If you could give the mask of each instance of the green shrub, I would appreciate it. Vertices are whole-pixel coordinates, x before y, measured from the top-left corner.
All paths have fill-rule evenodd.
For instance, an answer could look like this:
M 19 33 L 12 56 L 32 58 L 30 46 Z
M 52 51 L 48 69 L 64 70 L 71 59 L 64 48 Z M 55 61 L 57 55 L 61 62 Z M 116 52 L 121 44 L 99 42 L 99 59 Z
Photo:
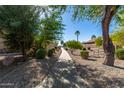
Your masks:
M 100 45 L 101 47 L 103 42 L 102 37 L 97 37 L 99 38 L 96 38 L 95 42 L 96 46 L 100 47 Z
M 54 52 L 55 54 L 55 49 L 53 48 L 54 49 L 49 49 L 48 52 L 48 57 L 52 57 L 53 55 Z
M 37 59 L 41 59 L 45 58 L 46 53 L 45 49 L 41 49 L 43 48 L 39 49 L 36 51 L 36 57 Z
M 118 49 L 117 48 L 116 53 L 117 58 L 122 59 L 124 59 L 124 49 L 120 48 L 122 49 Z
M 89 52 L 85 50 L 82 50 L 80 53 L 81 57 L 85 59 L 87 59 L 89 55 Z
M 82 49 L 82 47 L 83 47 L 81 43 L 74 40 L 66 42 L 66 46 L 69 48 L 74 49 Z

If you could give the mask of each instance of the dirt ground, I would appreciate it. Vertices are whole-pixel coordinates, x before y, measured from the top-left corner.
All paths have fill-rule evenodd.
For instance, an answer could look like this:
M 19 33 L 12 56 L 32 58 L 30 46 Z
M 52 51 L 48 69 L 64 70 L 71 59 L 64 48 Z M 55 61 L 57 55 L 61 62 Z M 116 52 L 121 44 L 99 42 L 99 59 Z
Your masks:
M 104 60 L 104 57 L 99 57 L 93 56 L 93 55 L 88 58 L 87 60 L 83 59 L 78 55 L 74 55 L 79 53 L 76 53 L 72 54 L 68 49 L 68 52 L 74 61 L 77 65 L 77 69 L 84 80 L 85 80 L 89 83 L 90 87 L 124 87 L 124 60 L 120 60 L 116 59 L 115 61 L 115 65 L 113 67 L 104 65 L 102 64 Z
M 55 62 L 61 53 L 61 50 L 60 50 L 51 58 L 49 58 L 40 60 L 34 59 L 30 59 L 29 61 L 25 62 L 20 62 L 14 63 L 8 66 L 6 66 L 0 65 L 0 87 L 5 87 L 20 88 L 24 88 L 28 87 L 26 88 L 36 87 L 41 81 L 42 83 L 42 81 L 48 73 L 49 66 L 47 65 L 50 63 Z

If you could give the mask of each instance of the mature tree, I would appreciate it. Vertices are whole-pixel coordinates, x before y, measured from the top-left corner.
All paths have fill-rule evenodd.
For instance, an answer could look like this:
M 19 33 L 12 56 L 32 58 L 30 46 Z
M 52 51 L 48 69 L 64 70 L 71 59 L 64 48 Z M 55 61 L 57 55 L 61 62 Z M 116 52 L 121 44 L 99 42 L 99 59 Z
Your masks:
M 109 26 L 111 22 L 112 18 L 114 18 L 114 16 L 119 8 L 120 6 L 111 5 L 107 5 L 105 6 L 75 6 L 73 15 L 75 20 L 76 19 L 82 20 L 80 19 L 85 18 L 86 18 L 90 20 L 92 20 L 96 22 L 100 21 L 102 25 L 103 41 L 103 46 L 105 54 L 105 59 L 104 64 L 112 66 L 114 65 L 114 60 L 115 60 L 114 56 L 115 52 L 115 48 L 112 42 L 112 41 L 109 36 Z
M 75 34 L 77 37 L 77 41 L 78 43 L 79 34 L 80 36 L 80 31 L 77 30 L 75 33 Z
M 31 47 L 34 37 L 33 38 L 34 34 L 34 33 L 37 29 L 37 25 L 39 18 L 39 11 L 38 7 L 34 6 L 0 6 L 0 28 L 2 29 L 1 32 L 3 31 L 3 36 L 6 40 L 6 43 L 8 47 L 12 49 L 21 50 L 21 51 L 25 60 L 26 57 L 26 50 L 27 50 Z
M 97 36 L 93 35 L 91 36 L 91 40 L 93 40 L 97 38 L 95 37 Z
M 41 19 L 41 22 L 40 31 L 36 40 L 38 41 L 40 45 L 38 46 L 45 48 L 47 51 L 47 44 L 48 46 L 50 42 L 52 42 L 57 41 L 62 39 L 63 32 L 64 28 L 64 24 L 62 24 L 62 19 L 60 14 L 57 13 L 59 12 L 51 12 L 49 15 L 46 13 L 45 17 Z
M 58 7 L 59 11 L 61 9 L 65 10 L 66 9 L 70 9 L 72 12 L 72 16 L 74 20 L 76 20 L 80 21 L 86 19 L 87 19 L 94 22 L 100 22 L 102 26 L 103 42 L 103 47 L 105 55 L 105 57 L 104 64 L 112 66 L 114 65 L 114 60 L 115 60 L 114 56 L 115 52 L 115 48 L 112 42 L 112 41 L 109 36 L 109 27 L 112 20 L 112 19 L 115 20 L 116 20 L 115 18 L 117 17 L 114 17 L 118 14 L 117 12 L 124 7 L 120 7 L 119 5 L 112 5 L 96 6 L 85 6 L 79 5 L 81 6 L 68 6 L 72 8 L 67 8 L 67 6 L 60 6 Z

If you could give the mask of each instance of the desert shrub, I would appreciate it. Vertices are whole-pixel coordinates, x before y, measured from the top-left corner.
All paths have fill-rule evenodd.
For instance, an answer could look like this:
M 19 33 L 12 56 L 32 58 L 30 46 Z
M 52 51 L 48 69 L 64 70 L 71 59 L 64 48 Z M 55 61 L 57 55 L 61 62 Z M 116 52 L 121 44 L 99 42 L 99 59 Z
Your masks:
M 49 49 L 48 52 L 48 57 L 54 56 L 53 55 L 54 52 L 55 54 L 55 49 L 53 48 L 54 49 Z
M 82 50 L 86 50 L 85 46 Z
M 95 42 L 96 46 L 100 47 L 100 45 L 101 47 L 103 42 L 102 37 L 97 37 L 99 38 L 96 38 Z
M 83 47 L 81 43 L 74 40 L 66 42 L 66 46 L 69 48 L 74 49 L 82 49 L 82 47 Z
M 118 59 L 124 59 L 124 49 L 122 48 L 116 50 L 116 55 Z
M 41 59 L 45 58 L 46 53 L 45 49 L 41 48 L 37 50 L 36 53 L 36 57 L 37 59 Z
M 89 52 L 85 50 L 82 50 L 80 53 L 81 57 L 85 59 L 87 59 L 89 55 Z

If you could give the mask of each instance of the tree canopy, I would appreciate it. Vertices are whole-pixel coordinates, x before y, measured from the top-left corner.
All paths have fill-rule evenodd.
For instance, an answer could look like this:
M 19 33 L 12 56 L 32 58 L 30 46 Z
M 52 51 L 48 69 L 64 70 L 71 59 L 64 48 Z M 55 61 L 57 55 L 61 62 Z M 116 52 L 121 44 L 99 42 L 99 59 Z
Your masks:
M 0 31 L 3 31 L 3 38 L 7 39 L 6 40 L 6 43 L 8 47 L 12 49 L 21 50 L 24 56 L 25 54 L 26 56 L 26 52 L 25 50 L 30 48 L 32 44 L 33 40 L 33 34 L 34 36 L 36 29 L 37 31 L 37 25 L 39 21 L 39 10 L 37 6 L 0 6 L 0 27 L 2 30 Z
M 64 27 L 65 26 L 62 22 L 62 20 L 61 15 L 56 12 L 52 12 L 51 14 L 46 16 L 47 17 L 42 18 L 40 22 L 39 33 L 40 34 L 36 35 L 36 41 L 38 41 L 41 46 L 46 47 L 49 42 L 57 41 L 62 39 L 62 38 Z
M 124 27 L 120 27 L 122 28 L 117 29 L 117 31 L 113 32 L 111 36 L 112 39 L 114 44 L 121 47 L 124 46 Z
M 102 47 L 103 41 L 102 37 L 97 37 L 95 40 L 95 42 L 96 46 L 100 47 L 101 45 Z

